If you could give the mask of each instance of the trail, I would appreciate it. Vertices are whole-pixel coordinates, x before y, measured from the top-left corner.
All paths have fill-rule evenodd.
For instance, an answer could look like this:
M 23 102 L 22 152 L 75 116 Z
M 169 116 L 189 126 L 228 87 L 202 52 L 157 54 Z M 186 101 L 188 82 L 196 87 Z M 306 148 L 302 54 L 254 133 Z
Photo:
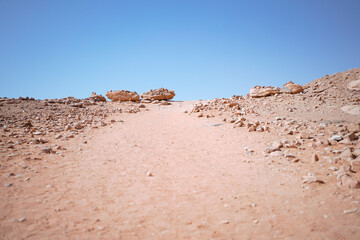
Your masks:
M 120 114 L 113 117 L 116 122 L 103 128 L 95 129 L 63 144 L 67 149 L 64 157 L 52 156 L 38 168 L 38 174 L 25 184 L 21 193 L 22 197 L 15 196 L 2 209 L 15 218 L 24 216 L 27 220 L 22 223 L 11 223 L 9 219 L 3 219 L 1 225 L 2 231 L 11 232 L 3 239 L 354 239 L 359 236 L 359 222 L 355 216 L 345 217 L 338 205 L 341 201 L 328 186 L 314 186 L 310 189 L 303 189 L 297 173 L 299 167 L 272 164 L 260 154 L 267 148 L 266 144 L 274 138 L 271 134 L 249 133 L 244 130 L 236 130 L 216 119 L 200 119 L 184 114 L 184 110 L 189 109 L 191 102 L 176 102 L 171 106 L 154 106 L 148 111 L 144 111 L 138 114 Z M 245 146 L 253 149 L 255 153 L 246 153 Z

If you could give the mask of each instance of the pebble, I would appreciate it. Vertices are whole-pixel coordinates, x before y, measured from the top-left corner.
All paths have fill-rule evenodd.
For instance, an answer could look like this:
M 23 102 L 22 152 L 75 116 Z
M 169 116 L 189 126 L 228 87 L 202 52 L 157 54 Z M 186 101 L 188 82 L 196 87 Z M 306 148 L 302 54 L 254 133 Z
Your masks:
M 9 183 L 4 185 L 6 186 L 4 187 L 9 187 L 13 186 L 13 183 Z
M 344 138 L 342 136 L 338 135 L 334 135 L 331 137 L 331 139 L 336 141 L 340 141 Z
M 147 171 L 146 174 L 146 176 L 151 177 L 154 175 L 149 171 Z
M 352 208 L 354 209 L 344 210 L 344 214 L 346 214 L 355 213 L 359 211 L 359 209 L 357 208 Z
M 23 222 L 27 220 L 25 219 L 27 218 L 23 217 L 16 220 L 19 222 Z

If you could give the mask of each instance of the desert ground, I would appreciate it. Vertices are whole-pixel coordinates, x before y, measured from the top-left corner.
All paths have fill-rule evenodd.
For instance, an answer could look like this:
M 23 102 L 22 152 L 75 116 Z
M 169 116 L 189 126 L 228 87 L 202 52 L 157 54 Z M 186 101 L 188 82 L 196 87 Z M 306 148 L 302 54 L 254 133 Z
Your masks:
M 360 85 L 356 85 L 360 77 L 360 68 L 316 79 L 302 86 L 303 91 L 295 94 L 281 92 L 264 97 L 236 96 L 211 100 L 181 101 L 137 101 L 131 102 L 113 101 L 101 102 L 94 98 L 84 99 L 73 98 L 38 100 L 26 98 L 12 99 L 0 98 L 0 239 L 360 239 Z

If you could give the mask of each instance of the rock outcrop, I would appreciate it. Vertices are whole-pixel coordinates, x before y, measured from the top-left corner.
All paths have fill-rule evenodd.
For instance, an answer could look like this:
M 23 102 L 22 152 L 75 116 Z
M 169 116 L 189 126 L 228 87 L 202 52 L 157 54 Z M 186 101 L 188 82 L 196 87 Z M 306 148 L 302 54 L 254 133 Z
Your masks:
M 351 90 L 360 91 L 360 79 L 353 81 L 348 84 L 348 89 Z
M 112 101 L 139 101 L 140 98 L 137 92 L 133 91 L 135 92 L 127 91 L 128 90 L 112 91 L 112 90 L 108 92 L 107 91 L 106 96 Z
M 280 93 L 280 89 L 278 87 L 274 87 L 268 86 L 269 87 L 261 86 L 256 86 L 250 89 L 250 96 L 254 98 L 261 97 L 265 97 L 271 95 L 278 94 Z
M 289 83 L 284 84 L 282 90 L 284 93 L 295 94 L 303 92 L 304 90 L 301 85 L 294 83 L 291 81 L 287 82 Z
M 150 90 L 149 91 L 144 93 L 141 95 L 142 99 L 157 100 L 168 100 L 172 99 L 175 95 L 174 91 L 173 90 L 169 90 L 164 88 L 158 88 L 160 89 Z
M 349 106 L 345 106 L 341 107 L 341 110 L 346 113 L 353 115 L 360 115 L 360 105 L 347 105 Z
M 91 98 L 95 100 L 95 101 L 99 101 L 106 102 L 106 98 L 104 96 L 96 94 L 96 92 L 92 92 L 92 94 Z

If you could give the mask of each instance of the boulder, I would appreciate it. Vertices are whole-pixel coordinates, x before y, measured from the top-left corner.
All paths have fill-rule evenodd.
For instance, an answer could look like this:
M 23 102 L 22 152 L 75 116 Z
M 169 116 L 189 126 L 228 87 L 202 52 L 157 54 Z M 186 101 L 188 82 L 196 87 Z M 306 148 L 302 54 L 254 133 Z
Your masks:
M 133 91 L 135 92 L 127 91 L 128 90 L 112 91 L 112 90 L 108 92 L 107 91 L 106 96 L 112 101 L 139 101 L 140 98 L 137 92 Z
M 101 95 L 97 95 L 96 92 L 92 92 L 92 98 L 96 101 L 101 101 L 106 102 L 106 98 L 105 97 Z
M 348 84 L 348 89 L 351 90 L 360 91 L 360 79 L 353 81 Z
M 158 88 L 160 89 L 150 90 L 142 94 L 141 97 L 142 99 L 157 100 L 168 100 L 172 99 L 175 95 L 174 91 L 173 90 L 169 90 L 164 88 Z
M 299 93 L 304 91 L 303 87 L 301 85 L 294 83 L 291 81 L 287 82 L 289 83 L 284 84 L 282 90 L 284 93 L 295 94 Z
M 265 97 L 271 95 L 278 94 L 280 93 L 280 89 L 278 87 L 274 87 L 268 86 L 269 87 L 261 86 L 256 86 L 250 89 L 250 96 L 254 98 L 259 97 Z
M 353 115 L 360 115 L 360 105 L 347 105 L 349 106 L 345 106 L 341 107 L 341 110 L 346 113 Z

